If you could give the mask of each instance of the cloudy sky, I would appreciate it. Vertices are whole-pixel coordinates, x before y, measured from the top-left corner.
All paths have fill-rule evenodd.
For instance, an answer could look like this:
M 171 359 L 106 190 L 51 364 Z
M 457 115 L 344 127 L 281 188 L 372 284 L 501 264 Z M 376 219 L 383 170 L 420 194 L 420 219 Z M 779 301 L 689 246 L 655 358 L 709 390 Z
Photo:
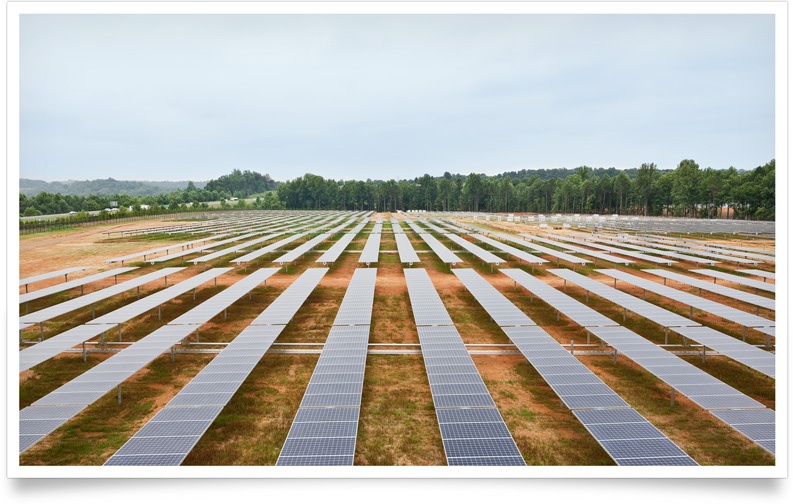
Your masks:
M 336 179 L 411 178 L 427 173 L 498 173 L 509 170 L 582 166 L 629 168 L 651 161 L 663 169 L 674 168 L 681 159 L 695 159 L 702 167 L 751 169 L 774 158 L 774 20 L 772 15 L 205 15 L 80 15 L 24 14 L 20 24 L 20 177 L 49 180 L 112 178 L 127 180 L 209 180 L 235 169 L 260 171 L 282 181 L 308 172 Z

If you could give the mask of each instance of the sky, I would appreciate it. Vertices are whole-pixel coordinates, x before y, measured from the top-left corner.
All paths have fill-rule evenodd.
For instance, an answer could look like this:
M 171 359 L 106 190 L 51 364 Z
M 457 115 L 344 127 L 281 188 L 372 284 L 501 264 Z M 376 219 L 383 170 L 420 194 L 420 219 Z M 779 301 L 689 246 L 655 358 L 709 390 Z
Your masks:
M 311 173 L 334 179 L 404 179 L 447 172 L 492 174 L 521 169 L 596 167 L 628 169 L 652 162 L 662 169 L 674 169 L 682 159 L 693 159 L 702 167 L 752 169 L 774 159 L 774 17 L 760 14 L 484 15 L 252 15 L 22 14 L 20 24 L 20 177 L 51 181 L 114 178 L 120 180 L 210 180 L 236 169 L 265 173 L 280 181 Z

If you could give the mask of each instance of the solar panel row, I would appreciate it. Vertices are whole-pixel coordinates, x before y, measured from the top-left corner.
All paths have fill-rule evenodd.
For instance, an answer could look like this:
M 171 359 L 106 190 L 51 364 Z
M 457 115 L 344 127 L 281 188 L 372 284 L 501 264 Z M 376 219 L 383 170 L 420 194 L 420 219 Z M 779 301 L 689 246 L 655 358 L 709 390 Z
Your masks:
M 280 466 L 353 466 L 360 408 L 377 269 L 373 268 L 355 270 L 322 351 L 276 464 Z M 338 372 L 342 367 L 345 372 Z
M 537 257 L 524 251 L 511 246 L 499 241 L 492 239 L 481 234 L 476 233 L 471 235 L 475 238 L 515 257 L 519 259 L 519 261 L 524 261 L 531 264 L 541 264 L 549 261 Z
M 639 245 L 627 243 L 626 240 L 608 235 L 601 235 L 586 236 L 586 241 L 598 243 L 603 243 L 611 245 L 619 245 L 619 247 L 642 252 L 649 254 L 656 254 L 665 257 L 674 258 L 679 260 L 701 264 L 716 265 L 718 261 L 670 251 L 657 249 Z
M 590 241 L 576 239 L 566 235 L 545 234 L 547 236 L 561 241 L 585 245 L 588 247 L 606 251 L 611 253 L 635 258 L 644 261 L 653 263 L 670 265 L 677 261 L 674 261 L 638 252 L 601 244 Z
M 66 331 L 19 352 L 19 358 L 20 372 L 28 369 L 66 350 L 117 327 L 121 324 L 154 308 L 218 276 L 231 270 L 231 268 L 216 268 L 201 273 L 195 276 L 122 307 L 107 314 L 94 319 L 88 323 Z
M 63 281 L 68 281 L 68 274 L 81 271 L 89 268 L 87 267 L 72 267 L 50 272 L 43 274 L 31 277 L 20 279 L 19 286 L 25 286 L 27 292 L 29 284 L 57 277 L 64 274 L 65 280 Z
M 675 355 L 650 342 L 639 335 L 621 326 L 612 327 L 596 325 L 590 326 L 579 323 L 596 336 L 671 386 L 708 411 L 720 409 L 765 409 L 763 405 Z M 502 272 L 569 316 L 574 315 L 578 316 L 580 311 L 596 314 L 594 310 L 582 304 L 574 308 L 568 304 L 559 304 L 559 296 L 568 297 L 521 270 L 507 269 Z M 556 295 L 551 296 L 549 291 L 555 291 Z
M 329 249 L 319 257 L 316 261 L 318 263 L 326 264 L 335 262 L 340 256 L 350 243 L 365 226 L 366 222 L 362 222 L 355 226 L 350 232 L 346 233 Z
M 716 293 L 726 297 L 771 310 L 775 310 L 775 300 L 761 296 L 734 289 L 718 284 L 709 282 L 670 271 L 654 269 L 647 269 L 642 271 L 668 279 L 704 290 Z M 698 270 L 701 271 L 709 271 L 707 270 Z
M 20 318 L 21 323 L 40 323 L 65 314 L 70 312 L 99 302 L 119 294 L 180 271 L 185 268 L 166 268 L 138 277 L 92 292 L 26 315 Z
M 775 293 L 775 284 L 771 284 L 764 281 L 760 281 L 736 275 L 714 270 L 699 269 L 690 271 L 704 276 L 708 276 L 714 278 L 714 284 L 718 278 L 719 279 L 754 288 L 757 290 L 762 290 Z
M 751 327 L 766 334 L 771 334 L 775 322 L 734 308 L 675 289 L 657 283 L 634 275 L 616 270 L 606 269 L 597 269 L 597 273 L 601 273 L 662 296 L 670 298 L 687 305 L 705 311 L 747 327 Z
M 565 269 L 548 270 L 553 274 L 577 284 L 589 292 L 592 292 L 624 308 L 640 315 L 666 328 L 674 327 L 675 331 L 688 338 L 704 345 L 771 377 L 775 376 L 775 355 L 736 339 L 655 305 L 613 288 L 595 280 Z
M 591 261 L 540 245 L 503 233 L 492 233 L 492 235 L 500 239 L 509 241 L 551 256 L 561 260 L 575 264 L 580 264 L 582 265 L 590 263 Z
M 369 264 L 378 262 L 380 249 L 381 233 L 373 231 L 368 237 L 363 250 L 358 261 L 360 263 L 364 263 L 368 266 Z
M 163 326 L 116 354 L 23 409 L 20 413 L 20 432 L 26 431 L 28 426 L 25 418 L 30 411 L 37 410 L 46 416 L 46 411 L 54 406 L 80 405 L 79 411 L 93 403 L 178 342 L 194 332 L 201 318 L 206 322 L 243 295 L 277 272 L 276 267 L 256 271 L 203 303 L 198 305 L 167 325 Z M 20 436 L 20 452 L 24 451 L 62 424 L 68 421 L 70 417 L 48 424 L 47 429 L 40 428 L 34 435 Z
M 529 234 L 521 234 L 520 236 L 531 239 L 531 240 L 567 250 L 571 252 L 582 254 L 611 263 L 628 265 L 634 262 L 630 260 L 621 258 L 586 248 L 580 247 L 557 241 L 544 238 Z
M 126 273 L 133 270 L 137 269 L 137 267 L 124 267 L 122 268 L 117 268 L 73 280 L 20 295 L 19 298 L 19 303 L 27 302 L 45 297 L 56 293 L 65 291 L 73 288 L 83 286 L 89 283 Z
M 425 366 L 438 419 L 447 462 L 449 466 L 526 465 L 518 449 L 460 336 L 453 324 L 425 269 L 404 270 Z
M 513 304 L 497 290 L 472 269 L 459 269 L 454 272 L 472 294 L 560 398 L 565 405 L 572 410 L 593 436 L 618 465 L 698 465 L 691 458 L 637 412 L 560 344 L 522 312 Z M 577 413 L 587 411 L 614 412 L 607 428 L 589 426 L 589 417 Z M 631 445 L 631 450 L 621 449 L 626 444 Z M 505 313 L 515 313 L 507 318 L 503 317 Z
M 507 261 L 468 241 L 463 238 L 452 233 L 448 232 L 445 236 L 449 239 L 462 247 L 486 263 L 491 264 L 499 264 Z
M 104 465 L 150 465 L 173 466 L 180 465 L 236 392 L 325 274 L 327 268 L 314 268 L 306 271 L 291 285 L 184 387 L 179 393 L 108 460 Z

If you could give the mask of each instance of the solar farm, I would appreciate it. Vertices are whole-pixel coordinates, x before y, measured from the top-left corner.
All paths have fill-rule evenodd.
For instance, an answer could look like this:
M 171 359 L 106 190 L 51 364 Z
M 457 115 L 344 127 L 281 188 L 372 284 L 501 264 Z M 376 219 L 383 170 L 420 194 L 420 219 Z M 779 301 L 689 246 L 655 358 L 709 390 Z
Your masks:
M 775 242 L 773 224 L 720 221 L 710 226 L 666 219 L 519 218 L 471 213 L 390 213 L 327 211 L 238 211 L 211 214 L 195 220 L 138 222 L 20 240 L 19 325 L 19 416 L 9 431 L 18 436 L 19 466 L 513 466 L 510 476 L 529 466 L 772 466 L 776 464 L 776 386 Z

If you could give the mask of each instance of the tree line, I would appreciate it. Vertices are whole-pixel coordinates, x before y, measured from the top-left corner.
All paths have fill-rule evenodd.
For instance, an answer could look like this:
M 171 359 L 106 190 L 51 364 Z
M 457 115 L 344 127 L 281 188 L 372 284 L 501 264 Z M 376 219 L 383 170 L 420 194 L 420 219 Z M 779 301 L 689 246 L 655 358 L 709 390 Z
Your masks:
M 492 176 L 474 173 L 467 175 L 445 173 L 438 178 L 428 174 L 409 180 L 336 180 L 308 174 L 280 183 L 256 172 L 236 170 L 209 182 L 202 189 L 190 182 L 187 187 L 167 194 L 141 196 L 128 194 L 75 196 L 42 192 L 32 198 L 20 193 L 20 215 L 27 216 L 108 209 L 114 201 L 121 207 L 140 211 L 147 206 L 151 209 L 209 208 L 206 202 L 220 200 L 223 208 L 372 210 L 379 211 L 416 210 L 439 211 L 478 211 L 516 213 L 590 213 L 655 216 L 664 215 L 671 216 L 775 220 L 775 160 L 749 171 L 739 171 L 733 167 L 726 170 L 703 169 L 693 160 L 685 159 L 673 170 L 659 170 L 653 162 L 630 170 L 598 169 L 582 166 L 574 169 L 524 170 Z M 242 199 L 256 194 L 255 201 L 248 203 Z M 228 203 L 231 197 L 240 198 L 238 202 Z M 558 178 L 547 178 L 551 173 Z
M 428 174 L 412 180 L 362 181 L 338 181 L 308 174 L 280 184 L 277 190 L 278 198 L 287 209 L 335 209 L 389 211 L 404 210 L 451 211 L 477 211 L 519 213 L 588 213 L 656 216 L 663 215 L 671 216 L 773 220 L 775 216 L 775 160 L 748 172 L 740 172 L 732 166 L 728 170 L 701 169 L 695 161 L 687 159 L 680 162 L 676 169 L 662 171 L 653 163 L 646 163 L 635 169 L 621 171 L 614 169 L 595 169 L 585 166 L 565 171 L 564 178 L 543 178 L 543 174 L 524 171 L 491 176 L 473 173 L 466 176 L 447 173 L 438 178 Z

